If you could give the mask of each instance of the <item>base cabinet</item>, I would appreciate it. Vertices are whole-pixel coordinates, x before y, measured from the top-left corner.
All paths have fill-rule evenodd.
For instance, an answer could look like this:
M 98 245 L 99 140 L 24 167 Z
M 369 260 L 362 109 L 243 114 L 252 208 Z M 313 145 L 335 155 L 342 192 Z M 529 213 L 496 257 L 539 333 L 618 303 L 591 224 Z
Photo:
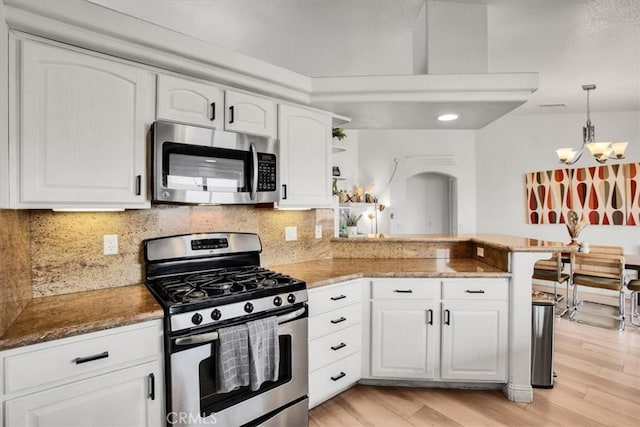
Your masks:
M 15 427 L 154 426 L 164 425 L 164 375 L 162 346 L 163 338 L 162 320 L 155 320 L 8 350 L 0 352 L 0 419 L 3 427 Z
M 443 304 L 444 323 L 442 329 L 441 378 L 445 380 L 490 381 L 507 381 L 507 330 L 506 326 L 507 302 L 467 301 L 448 301 Z
M 158 426 L 162 424 L 161 389 L 153 390 L 163 384 L 155 384 L 161 370 L 161 363 L 157 361 L 148 363 L 65 385 L 11 400 L 6 403 L 5 425 L 13 427 L 46 427 L 61 426 L 70 427 L 147 426 Z
M 371 357 L 371 372 L 373 376 L 402 378 L 431 379 L 435 377 L 435 361 L 437 354 L 437 332 L 438 326 L 433 323 L 437 318 L 438 306 L 437 302 L 423 301 L 384 301 L 373 301 L 371 314 L 372 318 Z
M 508 279 L 415 279 L 376 279 L 371 282 L 371 369 L 370 374 L 372 378 L 400 378 L 442 381 L 477 382 L 506 382 L 508 369 Z
M 309 407 L 311 408 L 319 404 L 355 384 L 361 377 L 362 350 L 361 301 L 361 280 L 355 280 L 309 290 Z

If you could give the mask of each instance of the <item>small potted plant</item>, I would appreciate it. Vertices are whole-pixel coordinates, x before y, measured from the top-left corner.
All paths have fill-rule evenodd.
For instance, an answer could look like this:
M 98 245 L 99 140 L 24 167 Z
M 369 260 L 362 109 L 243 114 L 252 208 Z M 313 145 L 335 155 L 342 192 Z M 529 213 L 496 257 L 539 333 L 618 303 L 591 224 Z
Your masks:
M 332 137 L 337 139 L 338 141 L 342 141 L 342 139 L 346 138 L 346 134 L 344 133 L 344 129 L 343 129 L 339 127 L 333 127 L 332 130 Z
M 357 234 L 357 228 L 358 222 L 362 216 L 362 214 L 357 214 L 349 212 L 344 212 L 343 217 L 347 230 L 347 236 L 353 236 Z

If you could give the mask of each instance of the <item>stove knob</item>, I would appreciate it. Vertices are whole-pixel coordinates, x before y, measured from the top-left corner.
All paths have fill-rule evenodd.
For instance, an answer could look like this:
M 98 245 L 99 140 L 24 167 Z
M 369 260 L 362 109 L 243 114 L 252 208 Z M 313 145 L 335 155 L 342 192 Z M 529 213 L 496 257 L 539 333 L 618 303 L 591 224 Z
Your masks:
M 275 306 L 280 306 L 282 304 L 282 300 L 281 297 L 277 296 L 275 297 L 273 302 Z
M 296 298 L 294 294 L 289 294 L 287 297 L 287 301 L 292 304 L 296 301 Z
M 203 318 L 201 314 L 197 313 L 195 313 L 192 317 L 191 319 L 193 324 L 198 325 L 202 322 Z
M 216 320 L 216 321 L 220 319 L 222 315 L 221 311 L 218 309 L 214 309 L 211 314 L 211 316 L 212 320 Z
M 254 308 L 253 304 L 249 302 L 245 304 L 244 308 L 245 312 L 249 313 L 253 312 Z

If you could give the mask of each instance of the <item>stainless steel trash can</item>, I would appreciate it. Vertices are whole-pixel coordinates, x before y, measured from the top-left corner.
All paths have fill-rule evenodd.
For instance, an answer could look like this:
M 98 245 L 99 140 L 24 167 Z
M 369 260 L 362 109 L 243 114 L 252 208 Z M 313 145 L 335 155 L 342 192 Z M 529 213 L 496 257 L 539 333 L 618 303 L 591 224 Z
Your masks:
M 553 388 L 554 372 L 553 368 L 554 336 L 555 302 L 553 297 L 540 292 L 532 292 L 532 336 L 531 381 L 532 387 L 543 388 Z

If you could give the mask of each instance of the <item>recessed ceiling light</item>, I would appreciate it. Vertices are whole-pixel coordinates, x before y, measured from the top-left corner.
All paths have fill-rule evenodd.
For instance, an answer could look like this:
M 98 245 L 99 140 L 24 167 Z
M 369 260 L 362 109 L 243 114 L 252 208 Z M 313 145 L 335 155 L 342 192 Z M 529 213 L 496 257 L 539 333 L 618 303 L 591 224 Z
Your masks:
M 459 116 L 456 114 L 443 114 L 437 117 L 439 118 L 436 118 L 440 121 L 452 121 L 458 119 Z

